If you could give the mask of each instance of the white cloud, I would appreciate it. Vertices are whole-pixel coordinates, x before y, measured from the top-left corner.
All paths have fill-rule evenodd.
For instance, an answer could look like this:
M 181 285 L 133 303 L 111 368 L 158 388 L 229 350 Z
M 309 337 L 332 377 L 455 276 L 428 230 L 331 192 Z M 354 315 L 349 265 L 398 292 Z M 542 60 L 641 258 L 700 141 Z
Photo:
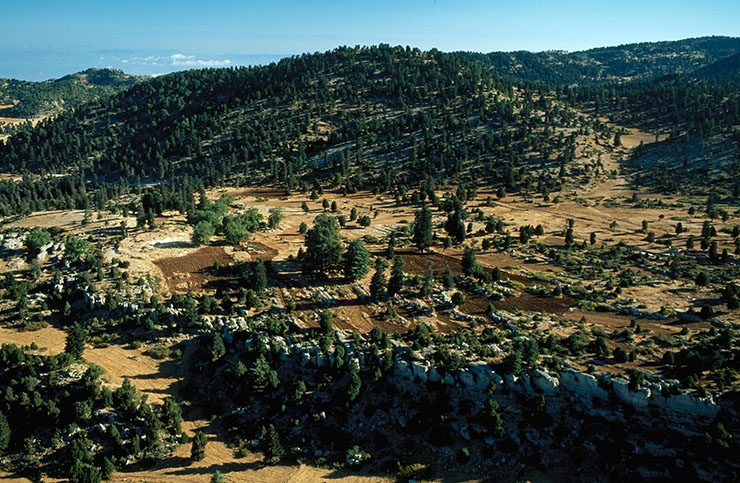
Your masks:
M 192 55 L 186 55 L 179 53 L 170 56 L 171 63 L 173 66 L 192 67 L 221 67 L 230 65 L 231 61 L 228 59 L 221 60 L 213 59 L 199 59 Z

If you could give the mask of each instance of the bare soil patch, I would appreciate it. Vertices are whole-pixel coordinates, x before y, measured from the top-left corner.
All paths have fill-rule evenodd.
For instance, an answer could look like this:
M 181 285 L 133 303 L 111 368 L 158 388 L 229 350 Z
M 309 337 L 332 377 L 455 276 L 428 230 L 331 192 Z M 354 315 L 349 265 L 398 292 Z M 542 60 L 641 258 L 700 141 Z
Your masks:
M 30 331 L 21 331 L 11 328 L 0 327 L 0 344 L 14 344 L 20 347 L 30 345 L 34 342 L 40 348 L 40 352 L 46 355 L 55 355 L 61 353 L 64 349 L 66 342 L 66 333 L 58 328 L 49 326 L 41 329 Z
M 153 262 L 162 270 L 166 278 L 170 291 L 175 292 L 187 292 L 191 290 L 195 292 L 205 291 L 210 292 L 215 292 L 218 286 L 223 285 L 228 281 L 236 278 L 230 274 L 224 275 L 225 270 L 216 271 L 213 265 L 217 262 L 223 267 L 232 267 L 236 261 L 219 246 L 207 246 L 184 256 L 163 258 Z

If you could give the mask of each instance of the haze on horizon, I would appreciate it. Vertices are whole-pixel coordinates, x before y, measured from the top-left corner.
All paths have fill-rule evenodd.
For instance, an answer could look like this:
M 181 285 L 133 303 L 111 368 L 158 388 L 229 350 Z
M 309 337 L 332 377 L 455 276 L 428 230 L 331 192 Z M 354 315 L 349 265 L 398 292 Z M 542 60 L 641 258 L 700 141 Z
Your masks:
M 47 1 L 32 0 L 5 4 L 0 32 L 0 77 L 39 80 L 57 77 L 91 67 L 115 67 L 130 73 L 155 75 L 190 68 L 264 64 L 291 55 L 332 49 L 340 45 L 370 45 L 382 43 L 448 51 L 578 50 L 646 41 L 674 40 L 710 35 L 740 36 L 740 3 L 730 0 L 641 2 L 630 0 L 618 2 L 575 0 L 566 4 L 529 0 L 514 2 L 477 0 L 461 1 L 425 0 L 356 2 L 282 0 L 274 2 L 220 0 L 209 2 L 163 0 L 155 2 L 132 0 L 124 4 L 73 0 L 52 8 Z

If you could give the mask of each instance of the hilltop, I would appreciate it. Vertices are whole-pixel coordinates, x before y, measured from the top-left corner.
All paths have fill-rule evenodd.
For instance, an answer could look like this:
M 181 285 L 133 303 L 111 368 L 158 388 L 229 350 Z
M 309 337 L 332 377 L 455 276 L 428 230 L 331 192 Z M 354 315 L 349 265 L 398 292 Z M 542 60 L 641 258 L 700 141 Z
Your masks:
M 57 114 L 67 109 L 73 109 L 87 102 L 107 97 L 128 88 L 141 81 L 142 77 L 133 76 L 116 69 L 102 69 L 92 68 L 87 70 L 55 79 L 39 82 L 34 82 L 11 79 L 0 79 L 0 105 L 12 106 L 0 111 L 4 117 L 17 118 L 37 118 Z
M 520 82 L 541 82 L 553 87 L 565 85 L 585 85 L 652 78 L 670 74 L 682 74 L 686 75 L 740 52 L 740 38 L 713 36 L 673 41 L 636 43 L 610 47 L 604 47 L 575 52 L 549 51 L 535 53 L 526 51 L 481 53 L 471 52 L 457 52 L 456 54 L 501 75 L 505 75 Z

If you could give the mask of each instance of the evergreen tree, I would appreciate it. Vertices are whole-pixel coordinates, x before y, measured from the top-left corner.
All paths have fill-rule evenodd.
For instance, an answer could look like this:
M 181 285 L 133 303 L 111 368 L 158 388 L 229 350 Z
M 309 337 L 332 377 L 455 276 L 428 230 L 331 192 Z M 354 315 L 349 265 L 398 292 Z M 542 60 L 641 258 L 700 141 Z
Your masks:
M 82 357 L 85 347 L 85 341 L 89 332 L 80 324 L 76 323 L 70 330 L 67 336 L 65 348 L 65 353 L 71 355 L 74 359 L 78 360 Z
M 74 462 L 70 472 L 70 483 L 100 483 L 102 478 L 101 470 L 98 468 L 87 463 L 78 460 Z
M 254 290 L 259 294 L 262 294 L 267 286 L 267 281 L 266 268 L 262 259 L 257 257 L 253 266 L 253 279 L 252 281 Z
M 353 282 L 363 278 L 369 271 L 370 255 L 361 239 L 357 239 L 350 242 L 344 257 L 344 274 L 346 278 Z
M 336 218 L 322 214 L 317 216 L 314 222 L 314 226 L 306 233 L 305 242 L 306 249 L 303 259 L 303 269 L 308 274 L 326 276 L 341 269 L 343 249 L 339 235 L 339 226 Z
M 454 288 L 454 280 L 453 276 L 449 267 L 449 265 L 446 265 L 443 274 L 442 282 L 445 289 L 448 290 Z
M 353 365 L 349 375 L 350 379 L 347 389 L 347 394 L 349 402 L 354 401 L 359 395 L 361 388 L 362 384 L 360 376 L 358 372 Z
M 275 427 L 271 424 L 268 429 L 266 437 L 266 441 L 265 454 L 271 462 L 277 462 L 286 454 L 280 440 L 279 435 Z
M 327 310 L 321 311 L 319 323 L 322 334 L 330 334 L 333 330 L 333 317 L 332 313 Z
M 388 295 L 391 297 L 400 292 L 403 282 L 403 274 L 404 264 L 403 260 L 400 256 L 396 255 L 393 261 L 390 277 L 388 284 Z
M 226 350 L 223 338 L 219 332 L 214 332 L 212 336 L 211 353 L 211 360 L 216 361 L 225 355 Z
M 207 439 L 203 431 L 200 430 L 196 431 L 192 440 L 191 453 L 191 461 L 202 461 L 205 457 L 205 452 L 207 444 Z
M 427 297 L 431 295 L 434 279 L 433 262 L 428 261 L 427 271 L 426 271 L 422 286 L 420 295 L 423 297 Z
M 395 232 L 392 232 L 389 238 L 386 256 L 387 259 L 392 260 L 395 258 L 395 243 L 396 241 Z
M 11 430 L 6 417 L 1 411 L 0 414 L 0 456 L 2 456 L 7 448 L 9 444 L 11 435 Z
M 462 267 L 463 273 L 467 276 L 471 276 L 479 271 L 479 267 L 477 263 L 476 252 L 474 248 L 470 247 L 466 247 L 463 253 L 462 260 Z
M 433 234 L 432 213 L 428 206 L 424 205 L 421 210 L 417 211 L 415 215 L 415 222 L 412 240 L 416 247 L 422 252 L 429 248 L 432 244 Z
M 385 273 L 385 263 L 381 258 L 377 258 L 375 266 L 375 272 L 371 280 L 369 289 L 372 298 L 377 301 L 383 299 L 385 295 L 385 291 L 387 284 Z
M 118 408 L 129 413 L 135 411 L 138 405 L 138 400 L 136 390 L 130 381 L 128 377 L 124 377 L 122 385 L 114 391 L 113 396 L 114 401 Z

